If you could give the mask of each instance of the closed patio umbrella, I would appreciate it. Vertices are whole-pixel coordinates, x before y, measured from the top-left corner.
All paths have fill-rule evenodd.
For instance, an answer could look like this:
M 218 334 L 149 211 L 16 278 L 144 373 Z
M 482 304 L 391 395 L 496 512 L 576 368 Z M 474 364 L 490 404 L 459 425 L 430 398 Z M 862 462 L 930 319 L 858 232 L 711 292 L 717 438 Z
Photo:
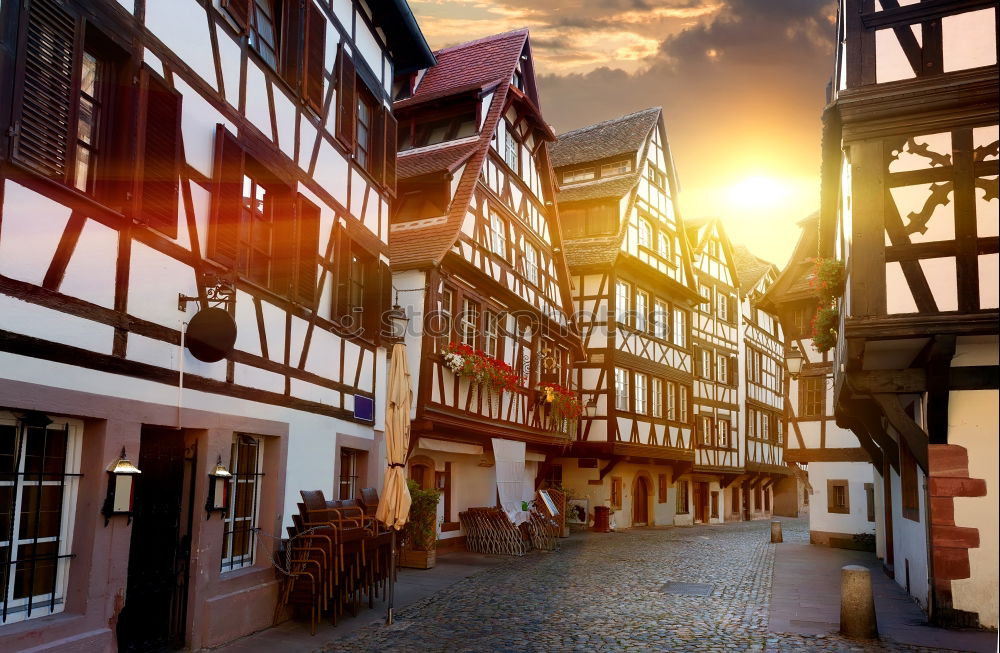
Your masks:
M 407 523 L 411 500 L 404 472 L 410 437 L 410 414 L 412 393 L 404 343 L 395 343 L 391 355 L 386 402 L 385 435 L 387 464 L 381 497 L 375 518 L 392 530 L 393 535 L 387 618 L 387 623 L 391 625 L 393 616 L 394 581 L 396 565 L 396 532 Z

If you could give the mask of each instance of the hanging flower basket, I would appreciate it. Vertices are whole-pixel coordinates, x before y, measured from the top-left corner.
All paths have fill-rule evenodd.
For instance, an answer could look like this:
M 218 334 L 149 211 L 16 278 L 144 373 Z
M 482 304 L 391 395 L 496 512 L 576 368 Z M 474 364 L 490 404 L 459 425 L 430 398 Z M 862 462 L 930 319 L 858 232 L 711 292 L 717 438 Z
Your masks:
M 573 391 L 554 383 L 545 382 L 538 385 L 537 389 L 539 393 L 539 402 L 550 411 L 550 418 L 551 429 L 567 433 L 571 433 L 575 428 L 576 423 L 582 413 L 583 406 L 577 394 Z
M 517 388 L 519 377 L 510 366 L 500 360 L 490 356 L 483 352 L 463 343 L 451 342 L 446 347 L 443 353 L 444 362 L 445 366 L 457 375 L 468 379 L 482 389 L 492 394 L 500 394 L 505 391 L 512 391 Z
M 836 259 L 818 257 L 813 259 L 813 265 L 810 276 L 810 284 L 817 296 L 824 305 L 828 304 L 843 295 L 846 277 L 844 263 Z
M 812 340 L 813 346 L 817 352 L 823 353 L 835 347 L 837 340 L 837 329 L 839 321 L 839 312 L 836 306 L 832 306 L 822 307 L 818 309 L 812 320 Z

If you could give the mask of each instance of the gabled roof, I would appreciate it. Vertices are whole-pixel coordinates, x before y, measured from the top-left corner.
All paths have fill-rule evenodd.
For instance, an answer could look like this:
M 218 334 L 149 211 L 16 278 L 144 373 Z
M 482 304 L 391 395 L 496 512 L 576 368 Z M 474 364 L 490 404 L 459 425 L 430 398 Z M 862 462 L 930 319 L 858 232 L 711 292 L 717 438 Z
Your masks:
M 568 202 L 614 198 L 618 199 L 627 195 L 637 185 L 639 178 L 639 172 L 633 172 L 624 175 L 578 184 L 569 185 L 561 189 L 558 198 L 560 202 Z
M 745 297 L 768 272 L 773 269 L 777 273 L 777 267 L 773 264 L 756 256 L 745 245 L 738 245 L 733 248 L 734 257 L 739 283 L 741 296 Z
M 441 148 L 441 154 L 427 152 L 399 156 L 400 178 L 456 169 L 463 161 L 468 163 L 453 194 L 452 201 L 444 221 L 430 221 L 427 226 L 403 230 L 395 235 L 391 228 L 389 243 L 393 269 L 409 269 L 435 265 L 441 261 L 456 241 L 477 180 L 506 101 L 511 79 L 528 38 L 528 30 L 521 29 L 442 49 L 435 53 L 438 64 L 426 72 L 411 97 L 396 103 L 395 108 L 404 104 L 412 110 L 422 102 L 468 91 L 471 87 L 496 84 L 496 90 L 476 141 L 470 142 L 468 152 L 461 146 Z M 419 157 L 411 161 L 406 161 L 411 157 Z
M 621 237 L 618 233 L 613 235 L 583 238 L 565 241 L 566 260 L 570 267 L 596 265 L 611 265 L 619 254 L 621 245 Z
M 809 279 L 813 265 L 813 259 L 818 256 L 819 210 L 797 223 L 803 229 L 790 259 L 774 283 L 761 300 L 761 307 L 773 312 L 779 304 L 811 297 L 814 292 Z
M 406 0 L 392 0 L 380 4 L 379 10 L 373 13 L 373 19 L 384 32 L 393 57 L 394 67 L 397 74 L 403 74 L 419 69 L 434 66 L 435 59 Z
M 688 239 L 690 243 L 692 259 L 697 261 L 697 256 L 703 252 L 713 231 L 717 233 L 730 268 L 731 273 L 736 284 L 740 285 L 740 277 L 733 246 L 727 234 L 721 218 L 714 217 L 712 218 L 702 218 L 686 223 Z
M 555 168 L 570 166 L 612 157 L 616 155 L 636 152 L 644 146 L 647 138 L 660 117 L 661 107 L 654 107 L 570 131 L 558 136 L 558 140 L 552 148 L 552 163 Z
M 461 141 L 455 144 L 446 144 L 441 147 L 425 148 L 409 152 L 400 152 L 397 158 L 397 174 L 399 179 L 406 179 L 439 172 L 444 173 L 452 173 L 473 154 L 479 141 Z

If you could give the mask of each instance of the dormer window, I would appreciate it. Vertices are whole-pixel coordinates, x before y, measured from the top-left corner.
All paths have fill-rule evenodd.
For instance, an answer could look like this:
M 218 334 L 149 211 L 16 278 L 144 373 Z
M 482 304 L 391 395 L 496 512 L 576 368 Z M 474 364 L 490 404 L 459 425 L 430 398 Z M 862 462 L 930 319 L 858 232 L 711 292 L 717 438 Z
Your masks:
M 568 184 L 589 181 L 596 178 L 596 172 L 595 168 L 585 168 L 576 170 L 564 172 L 562 179 L 564 184 Z
M 632 162 L 629 160 L 624 160 L 606 164 L 601 166 L 601 177 L 610 177 L 625 174 L 631 171 L 632 167 Z

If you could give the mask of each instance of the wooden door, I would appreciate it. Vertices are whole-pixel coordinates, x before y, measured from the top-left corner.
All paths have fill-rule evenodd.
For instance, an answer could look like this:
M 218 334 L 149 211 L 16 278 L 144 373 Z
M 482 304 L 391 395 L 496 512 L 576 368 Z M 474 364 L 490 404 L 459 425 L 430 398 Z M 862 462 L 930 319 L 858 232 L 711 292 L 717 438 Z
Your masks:
M 709 486 L 707 482 L 695 482 L 695 489 L 694 497 L 695 509 L 695 520 L 701 523 L 709 523 L 708 515 L 709 505 Z
M 633 526 L 646 526 L 649 522 L 649 508 L 650 486 L 646 478 L 641 476 L 636 478 L 633 500 L 633 515 L 632 522 Z

